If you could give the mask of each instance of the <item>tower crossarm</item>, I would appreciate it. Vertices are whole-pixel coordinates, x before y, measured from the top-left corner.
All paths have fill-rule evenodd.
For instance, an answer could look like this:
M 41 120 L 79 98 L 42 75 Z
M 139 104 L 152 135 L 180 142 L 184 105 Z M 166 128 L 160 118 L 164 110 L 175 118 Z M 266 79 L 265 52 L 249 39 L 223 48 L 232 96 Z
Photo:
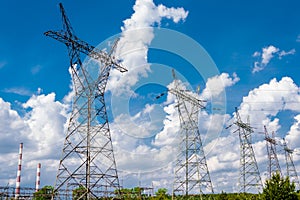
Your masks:
M 287 145 L 286 140 L 285 142 L 285 138 L 283 138 L 283 147 L 284 151 L 290 154 L 293 154 L 294 150 L 290 149 Z
M 104 51 L 98 49 L 84 41 L 81 40 L 76 37 L 75 38 L 69 37 L 65 31 L 48 31 L 44 33 L 46 34 L 45 35 L 55 39 L 63 43 L 68 47 L 70 47 L 79 51 L 87 55 L 96 60 L 98 60 L 102 63 L 105 63 L 113 67 L 121 72 L 127 72 L 128 70 L 119 64 L 119 62 L 112 56 L 108 54 Z
M 172 89 L 174 88 L 168 90 L 168 91 L 182 99 L 182 100 L 187 101 L 192 104 L 200 108 L 205 108 L 205 106 L 203 104 L 204 101 L 194 97 L 195 96 L 193 96 L 182 90 L 176 89 Z
M 238 120 L 233 123 L 234 124 L 240 128 L 245 130 L 246 131 L 250 133 L 251 133 L 255 132 L 253 131 L 253 127 L 250 126 L 249 123 L 245 123 L 242 121 L 238 111 L 237 107 L 235 108 L 236 118 Z
M 127 69 L 121 66 L 115 57 L 111 55 L 118 41 L 118 39 L 113 46 L 111 53 L 109 54 L 104 51 L 98 49 L 84 41 L 80 39 L 76 36 L 69 20 L 67 16 L 63 7 L 62 3 L 59 4 L 60 8 L 60 11 L 62 16 L 63 30 L 57 31 L 51 31 L 51 30 L 44 33 L 45 35 L 53 38 L 65 44 L 68 48 L 69 49 L 75 50 L 87 55 L 92 58 L 106 64 L 106 66 L 111 66 L 121 72 L 125 72 L 128 70 Z
M 270 143 L 274 145 L 276 145 L 277 144 L 275 139 L 271 138 L 268 136 L 269 137 L 265 137 L 265 140 Z
M 264 126 L 265 136 L 265 140 L 271 144 L 273 145 L 277 145 L 277 143 L 274 137 L 270 137 L 268 132 L 266 126 Z M 273 133 L 274 135 L 274 132 Z
M 289 153 L 292 154 L 293 152 L 294 151 L 287 147 L 284 147 L 284 150 Z
M 241 121 L 237 121 L 233 123 L 235 124 L 239 127 L 251 133 L 254 132 L 251 126 L 248 125 L 248 124 Z

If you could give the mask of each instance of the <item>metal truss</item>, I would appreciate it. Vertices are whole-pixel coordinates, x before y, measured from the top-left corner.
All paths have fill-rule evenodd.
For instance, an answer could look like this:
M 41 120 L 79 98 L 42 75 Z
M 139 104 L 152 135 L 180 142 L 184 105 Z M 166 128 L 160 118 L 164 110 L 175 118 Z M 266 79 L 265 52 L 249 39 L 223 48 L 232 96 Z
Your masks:
M 46 31 L 45 35 L 53 38 L 63 43 L 67 46 L 70 59 L 71 73 L 72 74 L 73 86 L 75 93 L 72 104 L 72 112 L 69 119 L 67 132 L 63 148 L 54 190 L 53 198 L 58 199 L 71 199 L 74 195 L 74 191 L 77 191 L 76 196 L 77 199 L 88 199 L 112 196 L 114 192 L 119 190 L 119 182 L 108 120 L 104 97 L 105 91 L 111 68 L 115 68 L 121 72 L 126 72 L 127 70 L 119 64 L 117 60 L 112 56 L 116 43 L 113 47 L 110 54 L 98 49 L 81 40 L 75 35 L 68 18 L 61 3 L 59 5 L 62 16 L 63 26 L 63 30 L 57 31 Z M 81 63 L 81 53 L 87 55 L 95 61 L 95 65 L 93 70 Z
M 258 167 L 255 156 L 254 151 L 252 146 L 251 135 L 253 133 L 253 129 L 250 125 L 249 122 L 245 123 L 242 121 L 237 109 L 236 107 L 236 122 L 233 123 L 239 128 L 236 130 L 239 134 L 240 144 L 240 163 L 239 192 L 241 193 L 252 192 L 256 191 L 260 192 L 262 188 L 262 183 Z
M 180 195 L 199 194 L 201 195 L 205 192 L 213 193 L 213 188 L 209 172 L 198 126 L 198 117 L 199 109 L 204 108 L 202 101 L 197 98 L 189 93 L 185 91 L 180 88 L 179 83 L 175 76 L 174 69 L 173 74 L 175 86 L 168 91 L 176 96 L 178 105 L 177 106 L 179 115 L 180 123 L 180 132 L 179 136 L 180 138 L 179 149 L 175 166 L 175 177 L 173 187 L 173 195 Z
M 290 179 L 291 182 L 294 182 L 297 189 L 300 189 L 300 186 L 298 177 L 297 173 L 293 160 L 292 153 L 293 155 L 293 150 L 289 148 L 288 147 L 286 142 L 284 138 L 283 139 L 283 146 L 285 153 L 286 167 L 287 171 L 287 175 Z
M 278 157 L 277 156 L 276 147 L 277 143 L 275 139 L 274 132 L 272 132 L 272 137 L 270 137 L 268 132 L 266 126 L 264 126 L 264 130 L 266 143 L 268 156 L 268 168 L 269 178 L 271 178 L 273 174 L 278 173 L 282 176 L 281 169 L 279 163 Z

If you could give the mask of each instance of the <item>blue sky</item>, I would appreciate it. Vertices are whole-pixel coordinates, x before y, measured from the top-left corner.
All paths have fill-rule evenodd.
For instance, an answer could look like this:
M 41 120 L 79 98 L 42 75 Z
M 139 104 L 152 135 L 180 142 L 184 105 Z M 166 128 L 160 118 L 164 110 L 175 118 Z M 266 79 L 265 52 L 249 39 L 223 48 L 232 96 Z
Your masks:
M 262 131 L 262 120 L 281 137 L 286 136 L 290 130 L 290 143 L 294 148 L 298 148 L 299 142 L 291 142 L 298 139 L 297 120 L 293 118 L 299 115 L 299 97 L 300 75 L 299 71 L 300 49 L 300 14 L 298 10 L 300 2 L 296 0 L 285 2 L 277 0 L 269 1 L 222 1 L 162 0 L 154 1 L 155 5 L 163 4 L 167 7 L 181 7 L 188 12 L 187 16 L 178 21 L 162 17 L 159 24 L 154 21 L 154 27 L 166 28 L 179 32 L 192 39 L 204 48 L 220 73 L 215 75 L 219 77 L 223 77 L 224 85 L 221 89 L 226 96 L 225 102 L 227 109 L 221 113 L 226 122 L 232 120 L 234 107 L 240 107 L 242 113 L 251 117 L 264 116 L 253 120 L 256 128 Z M 58 5 L 59 1 L 2 1 L 0 8 L 0 80 L 0 97 L 3 101 L 0 108 L 10 112 L 6 122 L 1 124 L 7 132 L 2 131 L 3 141 L 8 141 L 9 149 L 0 153 L 3 158 L 8 153 L 17 152 L 18 144 L 22 138 L 30 144 L 40 138 L 31 134 L 43 130 L 44 125 L 37 126 L 34 122 L 38 120 L 38 111 L 49 111 L 49 119 L 56 117 L 54 121 L 58 127 L 54 131 L 61 130 L 67 116 L 63 111 L 64 107 L 67 102 L 63 100 L 70 91 L 71 78 L 68 69 L 67 49 L 64 45 L 42 34 L 47 30 L 60 30 L 62 26 Z M 68 16 L 78 37 L 95 46 L 113 35 L 121 33 L 121 28 L 124 20 L 129 19 L 133 13 L 134 0 L 126 1 L 62 1 Z M 167 125 L 162 123 L 166 115 L 155 106 L 163 107 L 170 117 L 166 97 L 157 102 L 151 98 L 164 91 L 166 86 L 172 81 L 171 73 L 163 75 L 165 82 L 164 87 L 145 87 L 135 91 L 138 95 L 130 100 L 130 116 L 134 122 L 136 114 L 142 115 L 141 121 L 148 119 L 147 104 L 155 110 L 150 116 L 158 121 L 149 126 L 149 138 L 141 141 L 132 140 L 136 149 L 130 149 L 134 152 L 140 149 L 154 148 L 158 149 L 162 148 L 155 141 Z M 208 102 L 213 95 L 205 95 L 205 90 L 208 86 L 208 77 L 199 77 L 194 75 L 187 58 L 181 58 L 169 52 L 149 48 L 147 63 L 160 63 L 174 68 L 185 77 L 195 90 L 198 84 L 203 92 L 201 97 L 208 97 Z M 219 189 L 216 190 L 235 191 L 237 186 L 223 183 L 215 177 L 221 176 L 229 167 L 233 173 L 236 166 L 228 166 L 225 161 L 218 160 L 219 165 L 214 164 L 218 149 L 208 155 L 208 164 L 214 165 L 212 171 L 212 180 Z M 13 160 L 6 160 L 10 163 L 9 178 L 0 177 L 1 183 L 8 182 L 13 183 L 16 166 Z M 231 141 L 234 136 L 229 130 L 217 134 L 221 141 Z M 46 163 L 59 157 L 41 153 L 35 160 L 42 159 Z M 264 107 L 269 111 L 262 114 L 262 106 L 256 106 L 266 99 L 270 99 L 269 105 Z M 207 136 L 207 148 L 220 144 L 210 142 L 219 138 Z M 168 187 L 169 178 L 163 177 L 168 182 L 160 181 L 155 177 L 157 187 L 162 186 Z M 256 147 L 257 151 L 264 148 L 261 138 L 257 135 Z M 41 178 L 42 184 L 52 184 L 54 177 Z M 282 109 L 276 108 L 276 102 L 282 104 L 283 99 L 286 104 L 294 104 Z M 111 120 L 113 124 L 123 119 L 120 113 Z M 261 171 L 265 171 L 265 162 L 261 154 L 260 165 Z M 255 105 L 252 110 L 246 110 L 245 103 L 248 98 L 248 103 Z M 33 160 L 28 159 L 28 170 L 34 168 Z M 129 167 L 125 160 L 120 160 L 122 169 Z M 155 77 L 156 67 L 152 65 L 153 74 L 148 72 L 149 77 Z M 213 117 L 212 105 L 208 111 L 205 116 Z M 13 125 L 9 119 L 19 121 L 22 126 Z M 129 186 L 134 185 L 135 178 L 130 177 L 128 181 Z M 127 149 L 129 143 L 117 143 L 123 148 Z M 146 172 L 144 180 L 149 185 L 149 176 Z M 298 162 L 297 169 L 300 170 L 300 158 L 295 158 Z M 25 178 L 28 185 L 33 177 Z M 51 142 L 48 154 L 55 145 Z M 31 133 L 27 137 L 23 127 Z M 249 92 L 254 90 L 258 88 L 251 96 Z M 188 53 L 192 54 L 195 49 L 191 49 Z M 258 71 L 253 70 L 256 63 Z M 140 162 L 136 166 L 144 167 Z M 39 123 L 47 123 L 47 116 L 44 122 Z M 275 77 L 276 81 L 270 82 Z M 280 119 L 278 124 L 275 119 Z M 226 123 L 219 126 L 225 127 Z M 9 140 L 10 135 L 14 139 Z M 5 150 L 5 142 L 2 146 Z
M 180 6 L 189 11 L 189 15 L 184 23 L 174 24 L 166 22 L 161 25 L 177 30 L 186 34 L 199 42 L 208 52 L 214 60 L 220 71 L 235 72 L 242 77 L 238 89 L 243 95 L 247 94 L 248 90 L 265 82 L 274 77 L 292 76 L 297 84 L 297 72 L 297 53 L 286 59 L 272 61 L 265 71 L 254 75 L 250 74 L 253 63 L 252 53 L 271 44 L 285 50 L 296 49 L 300 44 L 296 42 L 299 31 L 297 24 L 300 19 L 297 13 L 298 1 L 292 1 L 285 3 L 278 1 L 258 1 L 242 3 L 238 1 L 223 2 L 219 1 L 199 1 L 195 2 L 191 1 L 157 1 L 169 6 Z M 23 89 L 25 94 L 29 94 L 35 92 L 39 86 L 46 93 L 55 91 L 58 99 L 62 98 L 68 90 L 69 76 L 65 66 L 67 62 L 66 50 L 64 46 L 44 36 L 43 32 L 50 30 L 58 30 L 62 26 L 58 9 L 58 1 L 40 2 L 31 1 L 27 2 L 11 1 L 13 2 L 3 2 L 1 8 L 1 23 L 2 27 L 1 38 L 1 97 L 9 101 L 20 100 L 25 101 L 26 97 L 10 94 L 2 91 L 9 89 Z M 121 31 L 122 21 L 131 15 L 134 1 L 102 2 L 97 1 L 79 2 L 75 3 L 67 1 L 63 3 L 66 8 L 77 35 L 91 44 L 96 45 L 104 39 Z M 56 88 L 58 83 L 60 87 Z M 11 77 L 14 77 L 12 82 Z

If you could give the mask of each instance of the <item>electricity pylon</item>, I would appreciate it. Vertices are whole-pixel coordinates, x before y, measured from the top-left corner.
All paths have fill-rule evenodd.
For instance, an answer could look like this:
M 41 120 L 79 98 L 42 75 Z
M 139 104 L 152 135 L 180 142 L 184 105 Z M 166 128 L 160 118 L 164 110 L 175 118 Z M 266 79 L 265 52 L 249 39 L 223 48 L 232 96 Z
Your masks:
M 271 178 L 274 173 L 280 173 L 281 177 L 282 175 L 280 167 L 279 162 L 277 155 L 276 148 L 276 146 L 277 144 L 275 139 L 274 132 L 272 132 L 272 137 L 270 137 L 268 132 L 266 126 L 264 126 L 264 130 L 266 143 L 268 156 L 268 168 L 269 178 Z
M 178 105 L 177 106 L 179 115 L 180 123 L 180 131 L 179 138 L 180 136 L 179 150 L 176 161 L 175 166 L 175 176 L 173 188 L 173 195 L 188 195 L 191 193 L 197 193 L 201 195 L 205 192 L 213 193 L 213 188 L 207 164 L 205 154 L 203 148 L 200 134 L 198 124 L 198 117 L 199 109 L 204 108 L 203 101 L 199 99 L 180 88 L 179 81 L 176 79 L 174 70 L 173 69 L 174 87 L 169 89 L 169 92 L 176 96 Z
M 110 54 L 98 49 L 81 40 L 76 36 L 66 15 L 62 4 L 59 4 L 63 23 L 63 30 L 45 32 L 45 35 L 53 38 L 63 43 L 67 46 L 70 59 L 70 63 L 73 85 L 74 95 L 72 105 L 72 112 L 69 119 L 67 132 L 55 184 L 53 198 L 58 199 L 70 199 L 75 194 L 77 199 L 95 199 L 108 196 L 113 195 L 114 191 L 119 189 L 119 182 L 108 120 L 104 97 L 105 91 L 111 68 L 114 68 L 122 72 L 128 71 L 118 63 L 116 59 L 112 56 L 116 43 L 113 47 Z M 85 54 L 94 59 L 96 63 L 92 71 L 90 66 L 83 65 L 80 58 L 81 54 Z
M 288 147 L 286 142 L 284 138 L 283 139 L 283 147 L 284 147 L 286 163 L 287 175 L 290 179 L 291 182 L 294 182 L 297 189 L 300 189 L 300 186 L 298 177 L 293 160 L 292 153 L 293 155 L 293 150 L 289 148 Z
M 239 192 L 241 193 L 252 192 L 252 189 L 256 189 L 259 192 L 262 188 L 262 183 L 258 167 L 255 156 L 254 151 L 252 146 L 251 135 L 254 132 L 252 127 L 251 127 L 249 122 L 245 123 L 242 121 L 237 108 L 235 108 L 236 122 L 233 123 L 239 128 L 236 130 L 239 134 L 240 144 L 240 167 L 239 188 L 240 186 Z

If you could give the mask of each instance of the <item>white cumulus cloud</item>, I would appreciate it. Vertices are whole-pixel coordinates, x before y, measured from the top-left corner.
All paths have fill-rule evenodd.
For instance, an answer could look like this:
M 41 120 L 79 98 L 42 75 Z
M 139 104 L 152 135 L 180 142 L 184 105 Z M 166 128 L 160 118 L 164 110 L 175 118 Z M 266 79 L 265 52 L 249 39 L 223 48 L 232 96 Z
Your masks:
M 136 84 L 141 77 L 147 77 L 147 75 L 150 70 L 150 66 L 147 59 L 148 49 L 149 46 L 154 37 L 153 27 L 160 24 L 163 18 L 171 19 L 174 23 L 178 23 L 180 20 L 184 20 L 189 13 L 182 8 L 169 8 L 161 4 L 157 5 L 151 0 L 136 0 L 135 4 L 133 7 L 134 12 L 129 19 L 124 20 L 124 24 L 121 28 L 122 34 L 116 50 L 116 56 L 122 60 L 122 65 L 129 69 L 124 75 L 117 71 L 112 71 L 108 85 L 108 89 L 112 91 L 116 94 L 133 94 L 130 87 Z
M 22 185 L 27 187 L 34 186 L 35 173 L 37 163 L 41 163 L 46 168 L 42 168 L 42 177 L 41 182 L 50 184 L 56 178 L 52 175 L 57 171 L 59 155 L 57 149 L 61 149 L 64 137 L 64 128 L 66 120 L 65 107 L 63 104 L 55 100 L 55 94 L 53 93 L 46 95 L 33 95 L 27 102 L 23 104 L 23 112 L 26 114 L 22 117 L 17 111 L 12 109 L 9 103 L 0 98 L 0 154 L 1 160 L 0 167 L 1 173 L 6 175 L 0 177 L 0 185 L 9 185 L 14 186 L 15 182 L 18 159 L 19 143 L 23 142 L 23 152 Z M 47 175 L 46 171 L 52 173 Z
M 294 121 L 295 120 L 293 125 L 291 126 L 289 131 L 286 137 L 287 143 L 288 141 L 289 148 L 295 149 L 293 148 L 299 148 L 300 146 L 300 139 L 299 141 L 300 135 L 300 114 L 298 114 L 298 115 L 294 117 Z
M 299 113 L 300 96 L 299 89 L 300 89 L 290 77 L 284 77 L 279 80 L 274 78 L 267 83 L 260 85 L 260 86 L 249 91 L 248 95 L 244 97 L 239 107 L 239 113 L 243 121 L 246 122 L 249 116 L 251 126 L 255 127 L 252 139 L 253 147 L 258 165 L 263 181 L 267 178 L 267 156 L 266 145 L 263 134 L 259 134 L 259 132 L 263 132 L 263 125 L 266 125 L 269 132 L 280 132 L 283 119 L 278 115 L 282 112 L 288 111 L 294 113 Z M 231 128 L 226 130 L 224 129 L 219 137 L 208 143 L 205 147 L 205 152 L 207 152 L 208 166 L 211 171 L 211 175 L 213 183 L 218 186 L 217 190 L 221 188 L 227 191 L 237 191 L 238 187 L 237 186 L 239 174 L 239 168 L 240 150 L 239 137 L 236 126 L 231 126 Z M 298 140 L 300 135 L 300 119 L 299 114 L 296 114 L 295 120 L 286 136 L 286 139 L 291 148 L 298 148 L 300 144 Z M 284 156 L 279 154 L 278 156 L 280 160 L 282 170 L 285 169 Z M 228 123 L 232 123 L 235 119 L 233 115 L 230 119 L 228 115 Z M 200 121 L 208 120 L 210 116 L 206 114 Z M 217 124 L 218 120 L 214 120 L 213 124 Z M 277 138 L 278 143 L 281 144 L 280 139 Z M 225 176 L 227 180 L 233 180 L 229 182 L 225 181 Z M 299 163 L 295 166 L 299 168 Z
M 210 99 L 216 97 L 217 97 L 223 92 L 224 92 L 226 87 L 229 87 L 233 85 L 239 81 L 240 80 L 236 73 L 233 73 L 232 77 L 227 73 L 222 73 L 222 74 L 214 76 L 215 77 L 208 78 L 205 88 L 202 93 L 201 96 L 203 99 Z

